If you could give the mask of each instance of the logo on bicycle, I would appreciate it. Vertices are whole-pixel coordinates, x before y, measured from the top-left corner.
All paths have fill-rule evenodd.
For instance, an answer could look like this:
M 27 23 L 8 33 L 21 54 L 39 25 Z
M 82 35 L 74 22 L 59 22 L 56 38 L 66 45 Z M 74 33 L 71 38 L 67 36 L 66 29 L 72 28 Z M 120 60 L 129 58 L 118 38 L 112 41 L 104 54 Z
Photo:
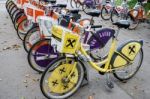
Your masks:
M 129 55 L 134 55 L 136 52 L 136 46 L 134 45 L 130 45 L 128 48 L 129 53 L 128 51 Z
M 74 48 L 76 44 L 76 39 L 70 38 L 68 38 L 66 42 L 65 47 L 70 49 L 74 49 Z
M 27 8 L 27 15 L 32 16 L 33 16 L 33 9 L 29 8 Z

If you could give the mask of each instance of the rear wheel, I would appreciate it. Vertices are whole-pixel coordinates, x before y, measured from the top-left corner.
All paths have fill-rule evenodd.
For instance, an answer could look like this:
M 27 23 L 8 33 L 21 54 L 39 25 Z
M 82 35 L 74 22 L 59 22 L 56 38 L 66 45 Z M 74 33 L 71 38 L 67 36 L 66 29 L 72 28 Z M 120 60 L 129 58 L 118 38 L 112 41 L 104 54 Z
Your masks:
M 45 96 L 50 99 L 65 99 L 69 97 L 76 92 L 79 88 L 83 80 L 84 74 L 83 64 L 80 62 L 74 63 L 76 62 L 75 59 L 71 58 L 69 58 L 61 57 L 57 59 L 50 64 L 43 74 L 40 82 L 40 86 L 41 90 L 44 95 Z M 73 70 L 73 66 L 75 65 L 75 67 Z
M 115 70 L 113 74 L 114 74 L 114 78 L 115 77 L 121 81 L 125 81 L 133 77 L 138 71 L 141 66 L 143 59 L 143 51 L 141 48 L 138 54 L 137 54 L 132 64 L 128 66 L 124 66 L 124 67 L 118 70 Z
M 103 20 L 109 20 L 111 16 L 111 11 L 108 11 L 105 7 L 104 5 L 101 10 L 101 16 Z

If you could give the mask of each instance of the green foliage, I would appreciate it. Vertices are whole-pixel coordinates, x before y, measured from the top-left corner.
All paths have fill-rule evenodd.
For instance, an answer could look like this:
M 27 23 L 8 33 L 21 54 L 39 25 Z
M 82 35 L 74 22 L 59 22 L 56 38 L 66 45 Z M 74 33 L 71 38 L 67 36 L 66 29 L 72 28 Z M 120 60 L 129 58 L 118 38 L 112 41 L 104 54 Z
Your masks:
M 132 0 L 128 1 L 129 8 L 133 8 L 137 2 L 137 0 Z M 150 10 L 150 0 L 149 1 L 149 2 L 145 4 L 144 3 L 144 7 L 146 11 L 146 12 Z M 115 4 L 118 5 L 120 5 L 122 2 L 122 0 L 115 0 Z
M 129 8 L 133 8 L 137 2 L 137 0 L 131 0 L 128 2 Z
M 144 5 L 146 12 L 150 10 L 150 2 Z
M 119 5 L 121 5 L 122 1 L 123 0 L 115 0 L 115 4 L 118 6 Z

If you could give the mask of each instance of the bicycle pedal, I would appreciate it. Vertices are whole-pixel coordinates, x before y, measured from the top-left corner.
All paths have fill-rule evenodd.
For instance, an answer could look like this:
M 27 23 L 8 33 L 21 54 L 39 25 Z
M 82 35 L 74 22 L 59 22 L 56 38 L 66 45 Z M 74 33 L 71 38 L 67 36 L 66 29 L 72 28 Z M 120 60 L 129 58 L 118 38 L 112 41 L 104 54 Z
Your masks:
M 112 89 L 113 87 L 114 89 L 114 85 L 113 82 L 109 81 L 106 82 L 108 83 L 106 83 L 108 88 Z

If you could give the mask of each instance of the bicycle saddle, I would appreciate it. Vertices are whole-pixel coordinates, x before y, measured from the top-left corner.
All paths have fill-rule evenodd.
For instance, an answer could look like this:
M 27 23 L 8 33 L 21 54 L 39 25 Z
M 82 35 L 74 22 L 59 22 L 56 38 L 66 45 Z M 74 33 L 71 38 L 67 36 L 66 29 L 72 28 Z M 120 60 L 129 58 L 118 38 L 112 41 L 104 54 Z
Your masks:
M 75 14 L 79 14 L 77 13 L 81 10 L 77 9 L 70 9 L 69 12 Z
M 100 11 L 98 10 L 94 10 L 92 11 L 86 13 L 86 14 L 91 16 L 94 17 L 99 17 L 100 13 Z
M 128 20 L 120 20 L 112 24 L 115 25 L 119 28 L 125 28 L 125 29 L 129 28 L 130 24 Z
M 41 0 L 39 1 L 43 1 L 47 3 L 55 4 L 56 2 L 56 0 Z
M 62 8 L 66 8 L 67 6 L 67 4 L 57 4 L 58 7 Z
M 67 7 L 67 4 L 55 4 L 57 5 L 53 5 L 52 7 L 56 7 L 65 8 Z

